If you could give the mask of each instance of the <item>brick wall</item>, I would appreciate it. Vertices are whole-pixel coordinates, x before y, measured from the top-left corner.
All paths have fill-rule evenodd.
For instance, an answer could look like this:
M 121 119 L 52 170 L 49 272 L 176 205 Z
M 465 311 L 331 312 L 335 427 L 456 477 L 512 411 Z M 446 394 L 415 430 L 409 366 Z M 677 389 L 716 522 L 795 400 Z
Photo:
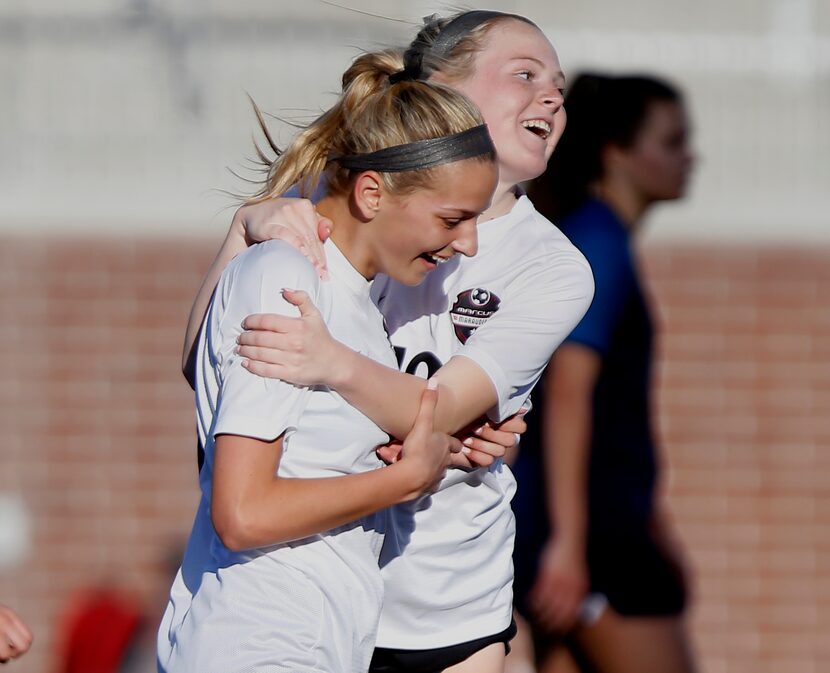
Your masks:
M 190 300 L 212 253 L 212 243 L 172 240 L 40 240 L 5 237 L 0 242 L 0 422 L 7 432 L 0 445 L 0 492 L 20 495 L 33 519 L 33 551 L 23 564 L 0 571 L 0 601 L 16 606 L 37 633 L 33 651 L 9 671 L 51 673 L 56 620 L 78 586 L 115 584 L 136 597 L 150 616 L 159 613 L 169 581 L 166 554 L 186 537 L 197 500 L 192 404 L 189 390 L 178 372 L 180 342 Z M 830 250 L 651 246 L 644 253 L 664 332 L 658 404 L 669 469 L 669 496 L 697 569 L 696 640 L 708 673 L 819 672 L 830 650 L 830 542 Z
M 699 645 L 710 673 L 804 673 L 830 670 L 830 448 L 830 253 L 829 249 L 696 248 L 650 248 L 647 257 L 649 274 L 664 329 L 660 375 L 660 425 L 671 468 L 669 490 L 673 507 L 695 562 L 699 581 L 695 619 Z
M 139 598 L 148 612 L 158 611 L 168 579 L 164 563 L 167 550 L 186 536 L 197 502 L 194 420 L 190 393 L 179 371 L 179 352 L 188 305 L 210 256 L 209 245 L 196 246 L 181 241 L 81 240 L 3 240 L 0 256 L 2 323 L 0 327 L 0 420 L 9 431 L 0 449 L 0 490 L 21 493 L 34 519 L 34 552 L 23 566 L 0 573 L 0 601 L 16 606 L 34 629 L 37 640 L 31 655 L 19 663 L 19 671 L 52 672 L 53 628 L 72 591 L 81 586 L 108 584 L 120 586 Z

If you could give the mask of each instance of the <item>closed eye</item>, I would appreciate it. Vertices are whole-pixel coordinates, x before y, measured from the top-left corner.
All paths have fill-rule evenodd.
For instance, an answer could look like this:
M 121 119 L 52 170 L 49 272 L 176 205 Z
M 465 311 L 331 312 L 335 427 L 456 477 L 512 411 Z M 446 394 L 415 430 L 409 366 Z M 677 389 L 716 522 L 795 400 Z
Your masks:
M 481 212 L 476 212 L 464 210 L 458 210 L 459 215 L 449 216 L 442 216 L 441 219 L 443 222 L 445 227 L 449 229 L 453 229 L 461 224 L 472 220 L 475 221 L 479 216 Z

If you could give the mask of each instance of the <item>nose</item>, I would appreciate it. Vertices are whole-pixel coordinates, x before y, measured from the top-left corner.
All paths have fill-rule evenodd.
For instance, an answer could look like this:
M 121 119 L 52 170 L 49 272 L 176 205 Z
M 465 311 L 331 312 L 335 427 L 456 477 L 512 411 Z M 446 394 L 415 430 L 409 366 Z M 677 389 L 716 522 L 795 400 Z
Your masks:
M 692 148 L 687 146 L 684 150 L 684 165 L 687 171 L 690 171 L 696 167 L 699 161 L 699 156 Z
M 560 89 L 551 83 L 545 85 L 540 94 L 541 103 L 546 107 L 556 112 L 563 106 L 564 101 L 564 97 Z
M 472 218 L 459 224 L 456 229 L 457 236 L 452 243 L 452 247 L 455 252 L 471 257 L 477 253 L 478 249 L 478 244 L 476 218 Z

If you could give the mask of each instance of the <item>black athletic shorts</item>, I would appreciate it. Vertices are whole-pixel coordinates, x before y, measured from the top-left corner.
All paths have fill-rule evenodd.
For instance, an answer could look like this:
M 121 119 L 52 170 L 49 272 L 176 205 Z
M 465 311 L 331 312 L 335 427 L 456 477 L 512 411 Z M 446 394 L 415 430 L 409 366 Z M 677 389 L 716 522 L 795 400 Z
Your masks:
M 685 587 L 678 571 L 655 542 L 647 528 L 643 527 L 639 530 L 620 532 L 590 533 L 588 545 L 588 563 L 590 578 L 590 592 L 603 594 L 616 612 L 624 616 L 668 616 L 680 614 L 685 609 L 686 601 Z M 514 559 L 516 578 L 514 585 L 515 604 L 521 613 L 533 621 L 526 604 L 527 596 L 535 577 L 540 548 L 518 549 L 518 542 Z
M 480 650 L 494 643 L 504 642 L 506 655 L 509 651 L 509 642 L 516 634 L 516 623 L 511 620 L 510 626 L 502 632 L 493 635 L 459 644 L 440 648 L 421 650 L 406 650 L 386 648 L 375 648 L 368 673 L 439 673 L 445 669 L 463 661 Z
M 670 616 L 684 612 L 686 601 L 686 590 L 678 570 L 651 537 L 649 531 L 644 529 L 635 533 L 606 535 L 589 539 L 588 552 L 591 591 L 604 594 L 615 611 L 624 616 Z

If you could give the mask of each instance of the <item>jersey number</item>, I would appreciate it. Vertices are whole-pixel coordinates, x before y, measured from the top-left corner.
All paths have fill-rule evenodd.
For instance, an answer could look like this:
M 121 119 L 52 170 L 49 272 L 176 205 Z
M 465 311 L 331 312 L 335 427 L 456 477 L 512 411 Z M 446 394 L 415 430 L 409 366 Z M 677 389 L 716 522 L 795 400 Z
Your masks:
M 407 348 L 396 346 L 394 348 L 399 368 L 406 373 L 416 375 L 418 369 L 421 364 L 425 365 L 427 369 L 427 378 L 431 377 L 441 368 L 442 364 L 438 357 L 433 353 L 428 351 L 417 354 L 407 365 L 404 370 L 403 365 Z

